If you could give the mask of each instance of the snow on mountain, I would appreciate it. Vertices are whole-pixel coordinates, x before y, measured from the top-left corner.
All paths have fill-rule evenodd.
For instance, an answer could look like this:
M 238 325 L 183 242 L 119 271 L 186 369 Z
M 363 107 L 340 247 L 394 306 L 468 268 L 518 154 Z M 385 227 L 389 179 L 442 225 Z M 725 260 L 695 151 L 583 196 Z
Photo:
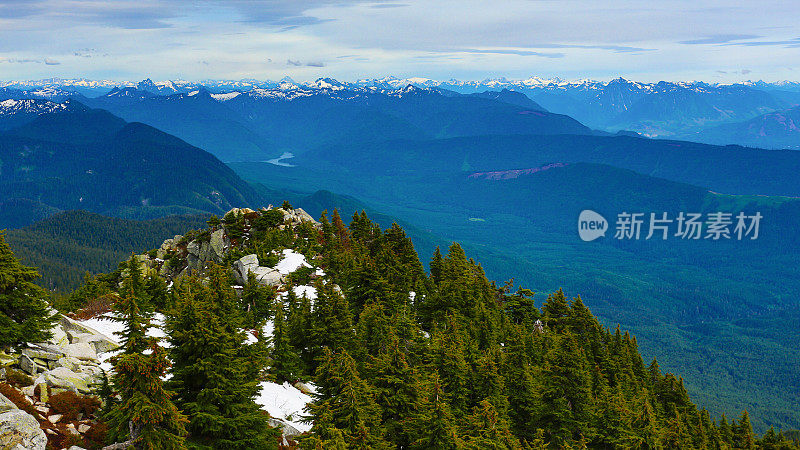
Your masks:
M 31 114 L 43 114 L 66 110 L 69 106 L 69 103 L 60 103 L 39 99 L 20 99 L 22 100 L 7 99 L 0 102 L 0 115 Z
M 217 100 L 222 102 L 230 100 L 237 97 L 238 96 L 242 93 L 237 91 L 233 91 L 231 92 L 219 94 L 211 94 L 211 97 Z

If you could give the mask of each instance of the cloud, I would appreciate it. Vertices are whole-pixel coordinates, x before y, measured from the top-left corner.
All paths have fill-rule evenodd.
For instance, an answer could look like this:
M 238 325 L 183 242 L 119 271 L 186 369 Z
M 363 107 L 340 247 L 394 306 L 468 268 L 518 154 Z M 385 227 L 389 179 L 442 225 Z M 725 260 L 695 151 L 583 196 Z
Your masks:
M 366 4 L 373 8 L 388 8 L 406 6 L 389 0 L 385 2 L 380 0 L 367 2 L 363 0 L 305 0 L 301 1 L 293 0 L 228 0 L 225 5 L 236 9 L 244 18 L 244 22 L 256 23 L 280 27 L 280 31 L 288 31 L 300 27 L 321 24 L 334 20 L 332 19 L 323 19 L 306 13 L 312 10 L 327 7 L 339 7 Z
M 58 65 L 62 64 L 58 61 L 50 58 L 37 59 L 29 58 L 14 58 L 0 57 L 0 63 L 25 64 L 37 64 L 54 65 Z
M 90 58 L 94 57 L 97 53 L 97 50 L 93 48 L 82 48 L 84 49 L 80 49 L 73 52 L 73 56 L 75 56 L 85 58 Z
M 771 46 L 782 46 L 788 48 L 793 48 L 800 47 L 800 38 L 794 38 L 796 39 L 785 40 L 763 41 L 739 42 L 735 42 L 723 44 L 721 45 L 730 46 L 743 46 L 748 47 Z
M 305 63 L 301 61 L 297 60 L 287 59 L 287 63 L 285 63 L 289 66 L 302 67 L 300 66 L 311 67 L 325 67 L 325 63 L 323 62 L 316 61 L 306 62 Z
M 679 41 L 680 44 L 691 45 L 697 45 L 720 44 L 728 43 L 735 41 L 754 39 L 760 38 L 763 36 L 746 34 L 722 34 L 718 35 L 714 35 L 692 40 Z
M 459 52 L 477 54 L 494 54 L 507 55 L 530 56 L 535 56 L 549 58 L 561 58 L 565 56 L 563 53 L 545 52 L 541 52 L 525 50 L 489 49 L 460 49 L 453 52 Z

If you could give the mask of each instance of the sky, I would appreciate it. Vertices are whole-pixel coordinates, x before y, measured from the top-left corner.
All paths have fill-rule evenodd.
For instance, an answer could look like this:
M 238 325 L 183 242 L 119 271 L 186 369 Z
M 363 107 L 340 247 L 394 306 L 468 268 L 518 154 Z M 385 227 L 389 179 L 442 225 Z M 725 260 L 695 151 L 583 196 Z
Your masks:
M 327 76 L 347 81 L 388 76 L 472 80 L 504 77 L 518 80 L 532 76 L 606 80 L 620 76 L 641 81 L 701 81 L 716 82 L 800 80 L 800 3 L 783 0 L 737 1 L 685 0 L 557 0 L 460 1 L 378 0 L 225 0 L 0 0 L 0 80 L 38 79 L 56 77 L 124 80 L 207 79 L 279 79 L 287 75 L 300 82 Z

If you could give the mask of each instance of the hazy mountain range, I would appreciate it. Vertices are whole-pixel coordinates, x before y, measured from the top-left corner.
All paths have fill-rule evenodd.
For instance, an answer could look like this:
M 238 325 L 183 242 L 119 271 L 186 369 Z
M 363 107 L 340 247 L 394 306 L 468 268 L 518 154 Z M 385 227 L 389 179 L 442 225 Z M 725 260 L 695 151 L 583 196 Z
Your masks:
M 244 93 L 251 97 L 293 100 L 321 93 L 340 98 L 357 96 L 361 93 L 386 93 L 400 91 L 410 86 L 439 91 L 445 95 L 468 94 L 509 91 L 525 94 L 529 103 L 552 113 L 567 115 L 591 128 L 614 133 L 623 130 L 636 132 L 649 137 L 665 137 L 720 144 L 737 144 L 770 148 L 799 148 L 800 144 L 792 126 L 759 128 L 756 139 L 746 131 L 730 133 L 728 129 L 752 129 L 751 120 L 760 116 L 792 109 L 800 104 L 800 83 L 755 81 L 735 84 L 720 84 L 700 82 L 672 82 L 644 83 L 618 78 L 610 81 L 545 79 L 534 77 L 523 80 L 496 79 L 479 81 L 437 80 L 422 78 L 400 78 L 390 77 L 343 82 L 323 77 L 313 82 L 298 83 L 287 77 L 278 81 L 234 80 L 213 80 L 198 82 L 144 80 L 140 82 L 125 82 L 76 79 L 69 80 L 57 79 L 0 83 L 0 95 L 4 98 L 37 98 L 61 101 L 71 97 L 83 102 L 112 93 L 132 101 L 146 98 L 206 91 L 218 101 L 231 100 Z M 93 105 L 114 108 L 109 102 Z M 713 130 L 722 125 L 728 128 L 720 132 Z
M 619 323 L 635 331 L 644 355 L 657 356 L 662 367 L 685 374 L 687 387 L 715 414 L 746 408 L 761 420 L 755 426 L 798 427 L 796 325 L 800 319 L 797 223 L 800 219 L 800 151 L 766 149 L 793 147 L 799 86 L 795 83 L 718 85 L 700 83 L 570 82 L 547 80 L 464 82 L 393 78 L 344 83 L 324 78 L 312 83 L 276 82 L 130 83 L 51 80 L 39 83 L 9 84 L 0 89 L 0 228 L 17 228 L 51 216 L 47 228 L 58 228 L 58 212 L 79 209 L 110 216 L 143 219 L 188 213 L 218 214 L 236 206 L 258 207 L 286 198 L 316 214 L 339 206 L 347 216 L 364 207 L 387 223 L 403 222 L 420 254 L 431 254 L 434 246 L 459 240 L 495 280 L 510 278 L 543 294 L 563 287 L 569 295 L 581 295 L 609 326 Z M 596 210 L 612 221 L 618 212 L 666 213 L 759 212 L 766 218 L 758 241 L 622 241 L 607 237 L 591 244 L 579 241 L 574 224 L 581 209 Z M 650 138 L 630 131 L 726 144 Z M 726 145 L 737 142 L 762 148 Z M 46 267 L 63 267 L 56 260 Z

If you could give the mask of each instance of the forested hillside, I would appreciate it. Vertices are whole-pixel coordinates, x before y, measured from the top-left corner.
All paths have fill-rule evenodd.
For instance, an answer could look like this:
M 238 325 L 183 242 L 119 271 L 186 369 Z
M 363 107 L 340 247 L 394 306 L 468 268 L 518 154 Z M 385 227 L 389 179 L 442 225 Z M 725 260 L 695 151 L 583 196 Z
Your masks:
M 120 261 L 125 259 L 133 252 L 141 252 L 160 244 L 165 238 L 204 226 L 207 216 L 197 215 L 172 216 L 164 218 L 140 221 L 107 217 L 83 211 L 68 211 L 23 228 L 8 231 L 6 238 L 11 247 L 25 264 L 37 267 L 42 277 L 37 282 L 45 288 L 62 293 L 70 291 L 82 283 L 85 272 L 100 273 L 112 271 Z
M 317 224 L 285 203 L 282 208 L 262 211 L 234 210 L 220 220 L 212 216 L 208 228 L 166 242 L 158 249 L 131 259 L 114 272 L 94 279 L 71 295 L 70 310 L 117 298 L 129 321 L 137 320 L 132 304 L 165 313 L 172 377 L 165 385 L 176 393 L 172 400 L 187 418 L 188 443 L 195 448 L 231 448 L 231 442 L 267 449 L 269 432 L 252 412 L 253 379 L 280 383 L 311 382 L 314 388 L 306 419 L 312 421 L 311 432 L 291 435 L 288 446 L 306 448 L 725 448 L 795 448 L 773 429 L 760 440 L 754 433 L 746 410 L 734 418 L 714 417 L 691 401 L 679 376 L 662 373 L 657 362 L 643 359 L 635 338 L 623 330 L 603 327 L 579 297 L 569 299 L 559 290 L 536 306 L 532 292 L 509 282 L 497 284 L 487 279 L 481 266 L 454 243 L 444 254 L 437 249 L 426 273 L 408 236 L 396 225 L 383 230 L 363 214 L 355 214 L 347 226 L 336 211 Z M 111 414 L 115 439 L 124 441 L 127 431 Z M 243 330 L 255 330 L 259 343 L 246 345 Z M 293 254 L 301 259 L 286 270 L 286 258 Z

